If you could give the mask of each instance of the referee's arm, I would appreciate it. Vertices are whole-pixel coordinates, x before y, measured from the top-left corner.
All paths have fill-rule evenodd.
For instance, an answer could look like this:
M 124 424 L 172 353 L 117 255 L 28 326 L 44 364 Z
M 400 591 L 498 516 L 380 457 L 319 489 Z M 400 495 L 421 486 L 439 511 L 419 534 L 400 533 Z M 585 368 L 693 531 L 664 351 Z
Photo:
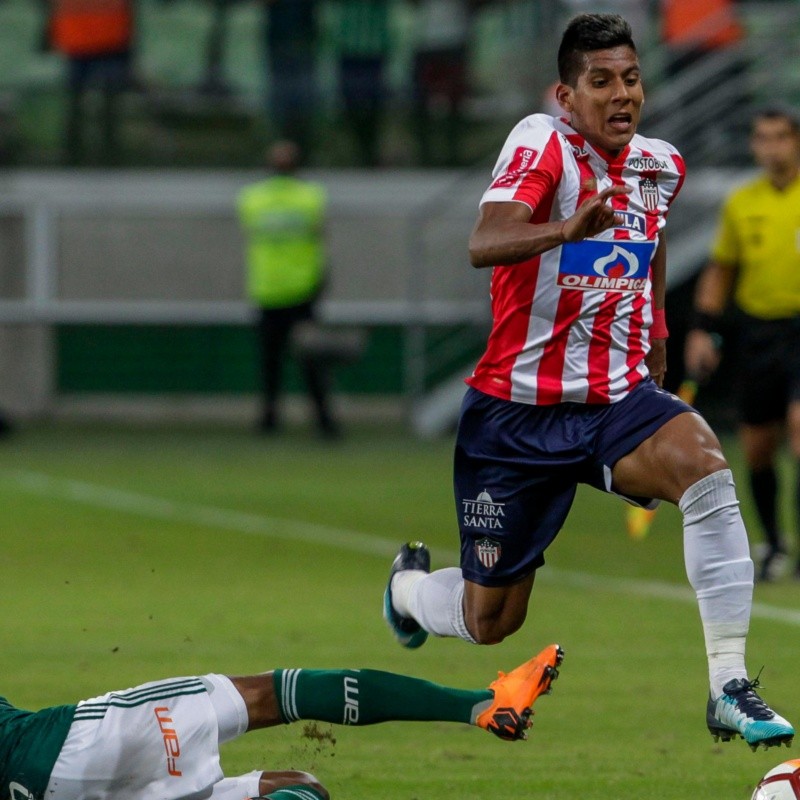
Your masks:
M 720 360 L 721 338 L 719 332 L 719 323 L 732 292 L 736 276 L 736 268 L 711 259 L 697 281 L 694 300 L 694 310 L 691 326 L 686 338 L 685 351 L 685 367 L 687 375 L 695 380 L 702 381 L 708 378 L 716 369 Z

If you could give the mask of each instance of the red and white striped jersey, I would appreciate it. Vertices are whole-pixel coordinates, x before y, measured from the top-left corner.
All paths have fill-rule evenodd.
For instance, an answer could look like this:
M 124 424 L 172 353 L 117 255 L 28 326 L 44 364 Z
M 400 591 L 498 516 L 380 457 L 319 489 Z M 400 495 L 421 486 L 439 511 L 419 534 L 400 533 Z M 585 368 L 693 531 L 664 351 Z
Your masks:
M 493 181 L 480 202 L 517 201 L 531 207 L 531 224 L 567 219 L 589 197 L 613 185 L 627 184 L 634 191 L 612 198 L 611 205 L 624 222 L 591 239 L 565 244 L 519 264 L 493 267 L 491 286 L 493 325 L 486 350 L 468 383 L 484 393 L 519 402 L 542 405 L 570 402 L 609 404 L 620 400 L 649 373 L 643 361 L 649 349 L 648 329 L 652 323 L 651 262 L 671 203 L 682 186 L 686 166 L 676 149 L 666 142 L 636 135 L 616 158 L 594 148 L 564 120 L 537 113 L 522 120 L 509 135 L 494 169 Z

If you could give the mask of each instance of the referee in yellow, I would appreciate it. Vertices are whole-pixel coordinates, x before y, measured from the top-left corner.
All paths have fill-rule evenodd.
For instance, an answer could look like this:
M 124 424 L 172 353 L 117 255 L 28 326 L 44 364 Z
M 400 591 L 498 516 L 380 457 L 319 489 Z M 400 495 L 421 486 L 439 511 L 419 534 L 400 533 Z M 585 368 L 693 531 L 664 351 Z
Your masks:
M 750 145 L 756 162 L 762 171 L 757 178 L 735 190 L 725 202 L 710 259 L 700 277 L 696 291 L 693 323 L 686 340 L 685 362 L 687 373 L 705 379 L 717 368 L 720 358 L 720 319 L 732 294 L 735 301 L 740 338 L 738 375 L 741 381 L 740 412 L 740 436 L 749 472 L 751 490 L 766 539 L 765 553 L 759 569 L 760 581 L 775 578 L 776 568 L 788 553 L 781 535 L 777 509 L 778 483 L 774 462 L 785 430 L 793 457 L 800 465 L 800 121 L 791 111 L 776 108 L 759 112 L 753 120 Z M 800 467 L 794 493 L 800 527 Z M 794 573 L 800 579 L 800 559 Z

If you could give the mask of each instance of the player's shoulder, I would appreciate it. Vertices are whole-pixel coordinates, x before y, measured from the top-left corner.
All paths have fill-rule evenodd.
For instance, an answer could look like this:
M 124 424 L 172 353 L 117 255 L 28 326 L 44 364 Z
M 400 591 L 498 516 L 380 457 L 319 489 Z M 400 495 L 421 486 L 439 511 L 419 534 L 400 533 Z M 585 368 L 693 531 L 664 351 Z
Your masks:
M 671 168 L 680 173 L 685 173 L 685 167 L 684 160 L 679 151 L 675 146 L 665 140 L 643 136 L 637 132 L 630 143 L 631 159 L 645 159 L 649 157 L 656 160 L 654 166 L 658 169 L 664 169 Z
M 515 125 L 508 137 L 509 143 L 525 143 L 537 147 L 544 147 L 550 139 L 558 134 L 554 117 L 543 113 L 537 113 L 526 116 Z

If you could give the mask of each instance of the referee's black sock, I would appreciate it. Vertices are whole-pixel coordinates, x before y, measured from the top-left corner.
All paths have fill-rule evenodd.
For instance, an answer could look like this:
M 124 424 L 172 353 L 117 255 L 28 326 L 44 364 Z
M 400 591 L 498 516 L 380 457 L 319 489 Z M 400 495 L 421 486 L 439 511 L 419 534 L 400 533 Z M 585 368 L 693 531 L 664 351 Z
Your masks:
M 749 471 L 751 490 L 757 512 L 766 540 L 773 552 L 781 549 L 782 545 L 777 527 L 777 476 L 773 466 Z M 800 484 L 797 491 L 800 492 Z

